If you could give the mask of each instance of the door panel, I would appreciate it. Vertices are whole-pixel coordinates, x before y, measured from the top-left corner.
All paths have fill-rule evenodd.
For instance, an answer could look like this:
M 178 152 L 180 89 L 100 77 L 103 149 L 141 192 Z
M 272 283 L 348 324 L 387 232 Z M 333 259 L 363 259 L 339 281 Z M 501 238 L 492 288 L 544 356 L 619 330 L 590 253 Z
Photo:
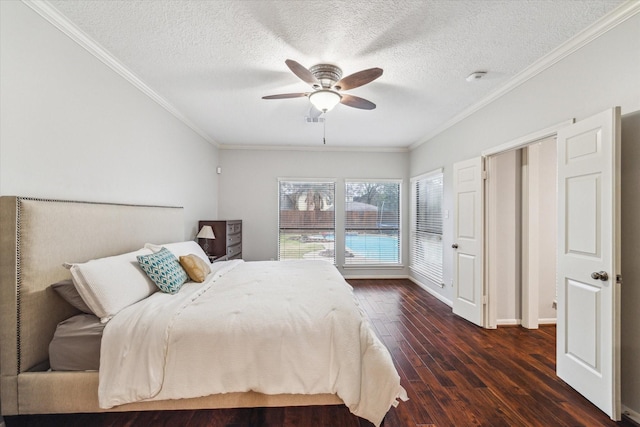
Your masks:
M 475 192 L 468 192 L 466 193 L 458 193 L 458 200 L 459 213 L 458 224 L 458 237 L 469 239 L 476 239 L 475 233 L 474 208 L 476 202 L 475 200 Z
M 601 185 L 600 178 L 601 174 L 597 173 L 591 175 L 572 177 L 566 180 L 566 194 L 567 236 L 566 249 L 568 253 L 600 258 L 600 247 L 599 236 L 602 228 L 597 213 L 602 210 L 600 193 Z
M 483 270 L 483 217 L 484 208 L 483 203 L 483 158 L 480 157 L 453 164 L 454 195 L 454 234 L 453 238 L 454 274 L 454 290 L 453 313 L 458 315 L 480 326 L 484 326 L 484 316 L 483 297 L 484 293 Z
M 559 131 L 558 136 L 558 300 L 557 331 L 557 374 L 566 382 L 615 420 L 620 419 L 619 338 L 619 285 L 616 281 L 616 275 L 620 274 L 620 222 L 619 201 L 620 179 L 619 171 L 620 157 L 620 109 L 616 108 L 584 120 Z
M 471 304 L 475 304 L 477 300 L 475 293 L 475 280 L 474 276 L 475 266 L 475 257 L 467 254 L 458 254 L 457 261 L 458 259 L 458 264 L 457 268 L 459 273 L 458 298 L 459 298 Z
M 572 280 L 567 280 L 566 292 L 567 310 L 567 340 L 566 344 L 567 354 L 578 362 L 598 373 L 600 368 L 597 338 L 600 334 L 599 327 L 599 323 L 596 314 L 599 310 L 600 298 L 601 293 L 599 288 L 587 283 L 583 283 Z

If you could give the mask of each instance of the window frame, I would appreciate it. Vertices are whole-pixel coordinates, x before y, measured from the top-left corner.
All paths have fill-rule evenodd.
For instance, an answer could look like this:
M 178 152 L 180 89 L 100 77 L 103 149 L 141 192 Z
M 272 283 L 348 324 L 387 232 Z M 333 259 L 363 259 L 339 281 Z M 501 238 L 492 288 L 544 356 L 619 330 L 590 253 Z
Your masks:
M 336 211 L 337 179 L 333 178 L 285 178 L 279 177 L 277 180 L 278 206 L 277 219 L 278 217 L 277 250 L 277 261 L 283 261 L 297 259 L 305 259 L 303 258 L 281 258 L 281 236 L 283 228 L 281 226 L 282 215 L 281 217 L 282 208 L 281 203 L 282 203 L 281 184 L 285 182 L 297 184 L 301 184 L 305 183 L 312 184 L 331 184 L 333 187 L 333 224 L 332 228 L 323 228 L 326 231 L 330 230 L 333 234 L 333 254 L 332 258 L 326 257 L 329 259 L 319 258 L 310 258 L 313 259 L 320 259 L 324 261 L 330 262 L 334 265 L 337 265 L 335 248 L 336 246 Z M 288 228 L 291 229 L 305 230 L 305 228 L 301 227 L 299 228 Z M 308 228 L 308 230 L 320 230 L 321 228 Z
M 410 260 L 409 267 L 411 271 L 425 278 L 440 287 L 444 287 L 444 272 L 443 274 L 444 254 L 443 237 L 444 231 L 443 212 L 444 190 L 444 177 L 443 168 L 438 168 L 427 173 L 411 178 L 410 182 L 411 194 L 411 215 L 409 251 L 410 253 Z M 427 209 L 423 212 L 419 212 L 418 197 L 419 183 L 421 182 L 425 185 L 439 179 L 440 181 L 440 207 L 439 212 L 440 232 L 438 233 L 431 227 L 431 232 L 427 229 L 431 225 L 427 222 L 434 222 L 434 219 L 427 217 L 429 210 Z M 424 259 L 426 254 L 419 246 L 420 242 L 417 240 L 428 236 L 426 235 L 435 236 L 439 244 L 439 252 L 440 258 L 439 263 L 430 263 Z M 417 258 L 420 253 L 423 258 L 421 263 Z M 421 225 L 427 228 L 421 229 Z M 424 220 L 420 218 L 424 216 Z
M 403 179 L 391 178 L 349 178 L 344 180 L 344 194 L 343 201 L 344 205 L 342 211 L 343 217 L 343 228 L 342 251 L 344 255 L 343 268 L 403 268 L 402 249 L 403 240 L 402 235 L 402 218 L 403 186 L 404 182 Z M 346 256 L 347 238 L 347 233 L 349 229 L 347 222 L 347 199 L 348 193 L 347 186 L 351 183 L 371 183 L 394 184 L 398 185 L 398 201 L 397 224 L 397 228 L 398 244 L 397 242 L 398 257 L 397 262 L 386 262 L 370 263 L 366 262 L 362 263 L 348 263 L 348 257 Z M 381 230 L 379 227 L 375 229 Z

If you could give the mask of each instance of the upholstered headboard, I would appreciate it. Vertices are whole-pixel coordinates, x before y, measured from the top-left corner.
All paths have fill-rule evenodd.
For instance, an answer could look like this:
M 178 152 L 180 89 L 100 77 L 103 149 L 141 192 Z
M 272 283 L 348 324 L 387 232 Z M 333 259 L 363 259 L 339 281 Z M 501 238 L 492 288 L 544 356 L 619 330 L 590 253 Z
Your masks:
M 62 262 L 80 262 L 140 249 L 147 242 L 164 243 L 184 240 L 183 208 L 126 205 L 48 200 L 3 196 L 0 203 L 0 392 L 14 395 L 18 373 L 48 368 L 48 346 L 58 322 L 74 314 L 74 310 L 51 290 L 50 284 L 70 277 L 69 271 L 62 267 Z

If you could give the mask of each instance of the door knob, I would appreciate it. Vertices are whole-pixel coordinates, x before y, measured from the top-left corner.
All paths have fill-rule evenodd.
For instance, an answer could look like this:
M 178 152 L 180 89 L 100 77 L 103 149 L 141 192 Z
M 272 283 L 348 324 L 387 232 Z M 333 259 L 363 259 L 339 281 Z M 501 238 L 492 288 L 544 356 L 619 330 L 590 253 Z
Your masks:
M 608 281 L 608 273 L 604 271 L 599 271 L 601 272 L 594 272 L 591 274 L 591 278 L 596 280 L 607 281 Z
M 458 244 L 456 243 L 455 243 L 450 246 L 455 249 L 459 248 L 458 247 Z

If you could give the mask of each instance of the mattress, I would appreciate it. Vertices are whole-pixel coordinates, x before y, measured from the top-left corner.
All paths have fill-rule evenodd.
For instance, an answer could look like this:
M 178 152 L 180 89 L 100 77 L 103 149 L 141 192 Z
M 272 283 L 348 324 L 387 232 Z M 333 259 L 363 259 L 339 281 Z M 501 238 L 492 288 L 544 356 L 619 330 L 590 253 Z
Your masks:
M 175 295 L 156 293 L 116 314 L 105 327 L 101 355 L 99 397 L 100 406 L 105 409 L 137 401 L 193 398 L 213 394 L 254 391 L 265 394 L 337 394 L 352 412 L 378 425 L 390 407 L 407 398 L 388 351 L 375 335 L 358 305 L 352 290 L 333 265 L 322 261 L 245 262 L 227 261 L 202 284 L 188 283 Z

